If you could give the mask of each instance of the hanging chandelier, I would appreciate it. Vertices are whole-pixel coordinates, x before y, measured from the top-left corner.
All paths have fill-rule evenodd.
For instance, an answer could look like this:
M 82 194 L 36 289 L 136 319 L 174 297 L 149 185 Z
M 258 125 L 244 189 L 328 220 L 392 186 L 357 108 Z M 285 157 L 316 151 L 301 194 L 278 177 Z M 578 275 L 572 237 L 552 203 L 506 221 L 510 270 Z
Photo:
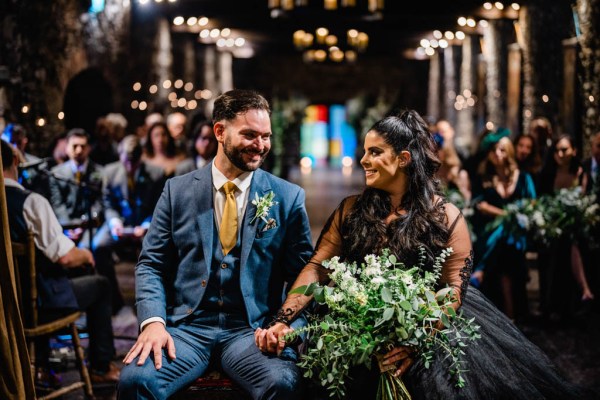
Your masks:
M 340 41 L 336 35 L 330 33 L 328 29 L 324 27 L 318 27 L 314 34 L 303 30 L 298 30 L 293 33 L 293 41 L 295 48 L 303 52 L 303 58 L 305 62 L 320 62 L 331 61 L 337 63 L 345 61 L 351 63 L 356 61 L 358 54 L 364 52 L 368 46 L 369 38 L 365 32 L 360 32 L 355 29 L 349 29 L 346 33 L 346 39 L 345 44 Z
M 304 0 L 267 0 L 269 9 L 271 10 L 271 17 L 276 18 L 295 9 L 308 8 L 320 8 L 327 11 L 333 11 L 338 10 L 352 13 L 379 14 L 384 10 L 384 0 L 320 0 L 316 1 Z

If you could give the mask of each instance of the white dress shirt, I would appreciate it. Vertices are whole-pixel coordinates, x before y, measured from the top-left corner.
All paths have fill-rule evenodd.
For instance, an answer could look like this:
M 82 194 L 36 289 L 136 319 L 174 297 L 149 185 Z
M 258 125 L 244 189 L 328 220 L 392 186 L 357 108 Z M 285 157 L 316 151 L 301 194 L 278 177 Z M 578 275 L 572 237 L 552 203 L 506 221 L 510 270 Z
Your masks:
M 32 231 L 36 247 L 49 259 L 54 262 L 68 253 L 75 246 L 74 242 L 64 235 L 63 230 L 52 208 L 47 199 L 37 193 L 32 192 L 26 199 L 23 205 L 23 212 L 28 230 Z M 4 182 L 6 187 L 15 187 L 25 189 L 18 182 L 6 177 Z

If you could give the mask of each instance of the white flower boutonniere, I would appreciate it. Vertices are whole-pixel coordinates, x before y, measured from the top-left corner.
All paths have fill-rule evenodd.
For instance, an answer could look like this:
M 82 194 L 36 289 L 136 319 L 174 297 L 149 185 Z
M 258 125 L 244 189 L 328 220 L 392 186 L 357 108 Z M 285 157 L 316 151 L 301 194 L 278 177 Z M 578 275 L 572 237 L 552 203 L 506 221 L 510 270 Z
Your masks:
M 272 191 L 262 197 L 258 197 L 258 193 L 255 193 L 255 198 L 251 203 L 256 206 L 256 212 L 254 216 L 250 222 L 251 224 L 259 218 L 269 225 L 270 222 L 266 218 L 271 207 L 277 204 L 277 202 L 273 200 L 275 196 L 274 192 Z M 271 223 L 274 224 L 275 220 Z

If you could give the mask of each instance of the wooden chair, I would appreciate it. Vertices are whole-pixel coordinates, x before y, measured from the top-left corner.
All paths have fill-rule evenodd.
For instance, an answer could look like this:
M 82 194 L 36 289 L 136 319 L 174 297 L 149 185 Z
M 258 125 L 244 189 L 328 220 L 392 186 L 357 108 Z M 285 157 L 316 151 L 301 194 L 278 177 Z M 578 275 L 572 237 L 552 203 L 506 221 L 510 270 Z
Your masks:
M 36 338 L 68 328 L 70 329 L 75 350 L 77 364 L 82 380 L 58 389 L 46 394 L 37 399 L 52 399 L 83 387 L 85 396 L 93 399 L 93 392 L 89 373 L 85 363 L 83 349 L 80 343 L 79 333 L 75 323 L 80 317 L 81 313 L 77 311 L 52 321 L 43 323 L 38 323 L 38 299 L 36 275 L 36 250 L 33 238 L 33 234 L 29 231 L 26 243 L 11 242 L 13 258 L 21 316 L 24 328 L 24 332 L 28 347 L 32 370 L 35 374 L 35 347 L 34 343 Z M 25 264 L 20 267 L 19 262 Z
M 199 378 L 187 388 L 179 392 L 173 396 L 173 400 L 195 400 L 199 399 L 208 400 L 248 400 L 252 397 L 239 387 L 231 380 L 222 373 L 212 369 L 212 371 Z

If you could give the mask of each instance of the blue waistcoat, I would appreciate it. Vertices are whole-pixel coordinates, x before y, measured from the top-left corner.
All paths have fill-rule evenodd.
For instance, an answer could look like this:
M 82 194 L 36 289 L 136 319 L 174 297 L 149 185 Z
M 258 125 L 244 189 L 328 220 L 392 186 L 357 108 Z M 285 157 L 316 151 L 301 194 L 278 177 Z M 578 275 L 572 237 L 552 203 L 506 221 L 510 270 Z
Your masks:
M 243 298 L 240 285 L 240 269 L 241 241 L 240 234 L 238 231 L 238 240 L 235 247 L 224 257 L 219 237 L 219 233 L 215 223 L 213 226 L 213 255 L 210 268 L 210 272 L 205 293 L 199 306 L 199 310 L 215 311 L 236 314 L 245 315 L 245 310 Z

